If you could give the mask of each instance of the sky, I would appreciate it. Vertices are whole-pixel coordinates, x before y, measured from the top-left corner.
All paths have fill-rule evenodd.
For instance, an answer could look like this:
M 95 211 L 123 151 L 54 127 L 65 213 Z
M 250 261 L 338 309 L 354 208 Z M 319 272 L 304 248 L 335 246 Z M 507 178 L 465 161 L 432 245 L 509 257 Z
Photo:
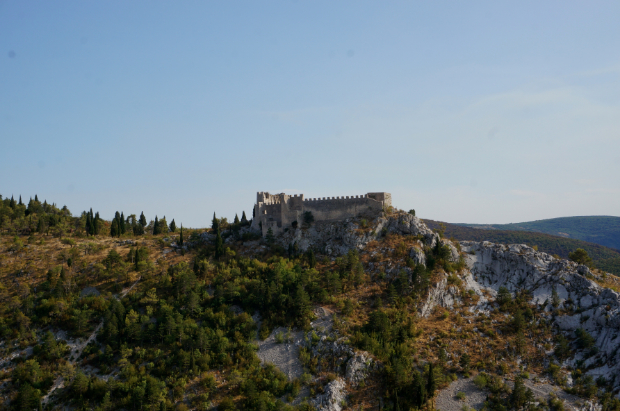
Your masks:
M 189 227 L 207 227 L 214 212 L 230 219 L 244 211 L 250 216 L 257 191 L 303 193 L 308 197 L 347 196 L 379 191 L 391 192 L 396 208 L 415 209 L 419 217 L 450 222 L 507 223 L 577 215 L 620 215 L 620 1 L 470 1 L 399 2 L 395 1 L 104 1 L 0 1 L 0 195 L 37 197 L 66 206 L 76 215 L 91 207 L 110 220 L 116 211 L 168 218 Z

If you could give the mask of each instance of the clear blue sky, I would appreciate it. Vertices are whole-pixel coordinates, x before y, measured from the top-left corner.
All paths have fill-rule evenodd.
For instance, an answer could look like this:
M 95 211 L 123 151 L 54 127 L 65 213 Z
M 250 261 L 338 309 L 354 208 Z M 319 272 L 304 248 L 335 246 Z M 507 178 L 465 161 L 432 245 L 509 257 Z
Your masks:
M 214 211 L 231 219 L 235 213 L 250 212 L 257 191 L 303 193 L 311 197 L 361 194 L 371 191 L 391 191 L 396 207 L 417 210 L 419 216 L 452 222 L 505 223 L 572 215 L 620 215 L 620 1 L 421 2 L 359 1 L 103 1 L 0 1 L 0 194 L 32 196 L 67 205 L 74 214 L 91 207 L 110 220 L 115 212 L 156 214 L 193 227 L 207 226 Z

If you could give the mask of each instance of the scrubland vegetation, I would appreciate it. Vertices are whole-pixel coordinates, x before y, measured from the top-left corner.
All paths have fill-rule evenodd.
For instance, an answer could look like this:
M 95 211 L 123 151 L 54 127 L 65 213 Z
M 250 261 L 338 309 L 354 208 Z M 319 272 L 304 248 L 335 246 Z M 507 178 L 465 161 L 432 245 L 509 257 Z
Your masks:
M 449 261 L 450 249 L 439 242 L 432 248 L 422 246 L 419 238 L 387 234 L 364 249 L 330 259 L 315 249 L 301 254 L 295 244 L 284 247 L 271 238 L 263 240 L 243 229 L 249 225 L 244 213 L 232 223 L 214 216 L 210 230 L 181 229 L 161 218 L 147 223 L 144 216 L 118 214 L 109 222 L 90 210 L 74 218 L 68 209 L 33 200 L 27 206 L 13 200 L 0 200 L 0 328 L 2 367 L 0 390 L 6 407 L 18 410 L 75 408 L 103 410 L 238 409 L 265 410 L 312 409 L 306 401 L 291 405 L 305 385 L 318 394 L 340 371 L 330 364 L 330 358 L 313 357 L 302 348 L 303 377 L 291 381 L 273 365 L 262 365 L 256 354 L 256 339 L 264 339 L 278 326 L 312 331 L 313 307 L 324 306 L 335 313 L 334 328 L 352 347 L 369 352 L 379 365 L 360 386 L 351 387 L 346 409 L 377 408 L 377 397 L 386 410 L 433 409 L 435 393 L 459 376 L 475 376 L 475 384 L 489 392 L 485 407 L 490 410 L 527 409 L 561 410 L 562 401 L 538 401 L 524 383 L 532 375 L 546 376 L 583 398 L 600 398 L 608 409 L 620 410 L 620 403 L 605 392 L 606 381 L 595 381 L 579 368 L 572 369 L 573 387 L 567 388 L 567 374 L 558 364 L 570 355 L 571 344 L 592 350 L 592 337 L 582 330 L 574 342 L 554 334 L 547 317 L 530 304 L 527 292 L 512 294 L 502 288 L 493 309 L 478 315 L 469 311 L 481 298 L 463 287 L 464 261 Z M 451 310 L 437 306 L 427 318 L 417 315 L 432 286 L 444 280 L 460 298 Z M 423 248 L 427 265 L 416 264 L 407 253 L 413 247 Z M 396 275 L 386 275 L 386 266 L 408 267 Z M 94 334 L 95 338 L 81 350 L 72 349 Z M 361 229 L 372 230 L 372 222 L 361 221 Z

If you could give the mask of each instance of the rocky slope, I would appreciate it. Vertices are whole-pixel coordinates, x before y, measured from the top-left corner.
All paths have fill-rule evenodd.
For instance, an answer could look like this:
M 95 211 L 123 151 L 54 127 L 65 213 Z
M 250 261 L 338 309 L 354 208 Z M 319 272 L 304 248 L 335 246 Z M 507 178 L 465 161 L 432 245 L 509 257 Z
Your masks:
M 350 249 L 362 250 L 369 242 L 377 240 L 389 233 L 393 233 L 401 235 L 408 235 L 419 236 L 424 244 L 433 247 L 440 236 L 431 230 L 418 218 L 409 214 L 402 213 L 387 217 L 380 217 L 371 222 L 368 227 L 363 227 L 361 222 L 356 219 L 348 219 L 341 222 L 323 223 L 317 223 L 306 229 L 290 229 L 278 239 L 285 246 L 296 243 L 301 251 L 305 251 L 310 248 L 324 250 L 327 255 L 337 255 L 346 253 Z
M 576 329 L 582 329 L 594 336 L 596 350 L 580 350 L 575 346 L 575 356 L 568 361 L 571 365 L 584 360 L 583 366 L 589 374 L 597 378 L 602 376 L 611 383 L 615 390 L 620 389 L 620 364 L 617 353 L 620 346 L 620 294 L 608 288 L 603 288 L 594 280 L 598 277 L 587 267 L 565 260 L 561 260 L 524 245 L 501 245 L 485 242 L 461 242 L 468 267 L 479 286 L 495 294 L 503 286 L 512 292 L 525 289 L 531 293 L 533 302 L 548 312 L 548 316 L 559 331 L 570 337 L 576 337 L 575 333 Z M 560 300 L 559 306 L 554 308 L 551 303 L 554 289 Z

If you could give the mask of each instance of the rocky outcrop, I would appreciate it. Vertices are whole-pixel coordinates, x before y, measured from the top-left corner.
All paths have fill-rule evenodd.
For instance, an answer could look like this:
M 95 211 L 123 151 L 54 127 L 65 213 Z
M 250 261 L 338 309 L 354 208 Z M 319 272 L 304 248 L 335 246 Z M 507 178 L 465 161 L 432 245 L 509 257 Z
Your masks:
M 420 264 L 426 266 L 426 258 L 425 254 L 422 249 L 421 249 L 417 247 L 412 247 L 409 253 L 410 258 L 417 264 Z
M 571 314 L 549 316 L 560 331 L 574 337 L 574 331 L 579 328 L 586 330 L 596 339 L 596 350 L 575 350 L 573 362 L 584 361 L 583 366 L 594 378 L 601 376 L 611 383 L 615 390 L 620 389 L 620 359 L 618 355 L 620 348 L 620 294 L 610 289 L 601 287 L 593 280 L 594 276 L 587 267 L 570 261 L 555 258 L 525 245 L 503 245 L 486 242 L 461 242 L 467 264 L 471 271 L 474 281 L 494 295 L 502 285 L 512 292 L 525 289 L 531 293 L 532 301 L 548 311 L 552 311 L 551 300 L 555 289 L 560 301 L 560 307 Z
M 419 218 L 407 213 L 401 213 L 386 217 L 379 217 L 369 223 L 371 228 L 362 229 L 360 219 L 348 219 L 337 222 L 327 222 L 315 223 L 309 228 L 291 228 L 283 233 L 279 240 L 284 247 L 295 242 L 301 251 L 305 251 L 310 248 L 324 250 L 326 254 L 331 255 L 343 254 L 352 249 L 363 249 L 369 242 L 377 240 L 388 233 L 419 236 L 425 245 L 433 247 L 439 239 L 438 235 L 428 228 Z
M 366 378 L 372 366 L 373 362 L 368 353 L 364 352 L 359 352 L 349 359 L 346 366 L 346 371 L 345 375 L 348 382 L 354 386 L 356 386 Z
M 442 245 L 448 247 L 450 254 L 449 260 L 452 262 L 456 262 L 458 261 L 460 256 L 459 252 L 452 242 L 446 239 L 442 239 L 441 241 Z
M 460 295 L 459 289 L 453 285 L 449 286 L 446 278 L 441 280 L 434 286 L 430 288 L 426 300 L 419 310 L 420 315 L 423 317 L 428 317 L 436 306 L 440 306 L 446 308 L 451 308 L 456 301 L 460 300 L 459 293 Z
M 346 386 L 344 380 L 341 378 L 336 378 L 325 386 L 324 393 L 311 399 L 309 403 L 315 407 L 317 411 L 341 411 L 346 403 Z

